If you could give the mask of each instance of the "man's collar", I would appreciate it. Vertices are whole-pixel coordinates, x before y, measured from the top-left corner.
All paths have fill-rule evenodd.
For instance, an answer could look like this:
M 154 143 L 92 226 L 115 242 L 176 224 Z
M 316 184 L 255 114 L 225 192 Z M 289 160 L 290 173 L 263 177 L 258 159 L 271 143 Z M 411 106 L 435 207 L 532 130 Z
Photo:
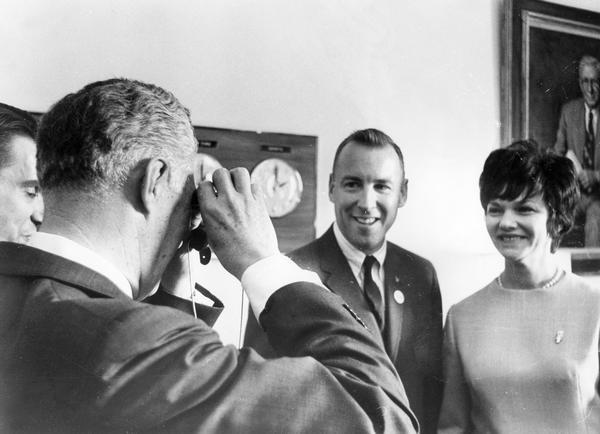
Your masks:
M 343 254 L 351 265 L 356 266 L 356 268 L 360 270 L 364 261 L 366 254 L 352 245 L 343 234 L 335 221 L 333 227 L 334 236 Z M 377 260 L 381 266 L 383 265 L 387 251 L 387 242 L 384 240 L 382 247 L 372 254 Z
M 593 108 L 591 108 L 584 102 L 585 111 L 586 117 L 591 110 L 594 114 L 596 114 L 598 113 L 600 108 L 597 106 Z
M 33 235 L 28 244 L 29 246 L 61 257 L 84 266 L 104 276 L 108 279 L 122 292 L 130 298 L 133 298 L 131 285 L 123 273 L 116 267 L 108 261 L 93 251 L 68 238 L 50 233 L 38 232 Z

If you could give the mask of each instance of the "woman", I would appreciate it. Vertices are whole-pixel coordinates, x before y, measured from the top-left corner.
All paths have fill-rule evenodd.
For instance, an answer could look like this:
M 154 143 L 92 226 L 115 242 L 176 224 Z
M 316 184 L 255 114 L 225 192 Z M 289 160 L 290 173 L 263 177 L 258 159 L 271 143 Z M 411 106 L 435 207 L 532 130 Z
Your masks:
M 592 287 L 582 279 L 560 268 L 554 254 L 561 238 L 572 226 L 575 206 L 579 193 L 572 163 L 565 158 L 539 151 L 531 142 L 519 142 L 507 148 L 493 151 L 486 160 L 480 180 L 480 199 L 485 212 L 487 230 L 496 248 L 505 259 L 505 269 L 490 284 L 451 308 L 446 322 L 444 350 L 446 383 L 439 426 L 439 433 L 469 432 L 486 433 L 600 433 L 600 398 L 597 391 L 599 371 L 598 349 L 600 322 L 600 290 Z

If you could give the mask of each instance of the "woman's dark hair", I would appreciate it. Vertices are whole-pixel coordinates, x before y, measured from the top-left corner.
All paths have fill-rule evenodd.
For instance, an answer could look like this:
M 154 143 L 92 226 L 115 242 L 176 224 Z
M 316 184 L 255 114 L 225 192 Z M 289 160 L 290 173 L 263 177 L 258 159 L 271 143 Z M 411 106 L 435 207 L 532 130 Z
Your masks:
M 485 211 L 489 202 L 495 199 L 514 200 L 521 196 L 530 197 L 540 194 L 548 210 L 547 230 L 552 240 L 551 252 L 556 251 L 561 239 L 573 226 L 576 205 L 580 195 L 578 184 L 573 164 L 569 159 L 562 157 L 547 150 L 542 150 L 538 144 L 532 140 L 517 141 L 505 148 L 494 150 L 487 158 L 479 181 L 481 205 Z

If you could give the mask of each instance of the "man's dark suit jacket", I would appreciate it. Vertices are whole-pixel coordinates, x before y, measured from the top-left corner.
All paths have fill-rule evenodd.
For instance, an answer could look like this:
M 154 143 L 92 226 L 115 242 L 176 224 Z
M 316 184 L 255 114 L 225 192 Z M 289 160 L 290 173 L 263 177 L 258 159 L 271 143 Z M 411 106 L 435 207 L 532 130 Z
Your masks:
M 370 333 L 354 319 L 342 299 L 315 285 L 303 282 L 285 286 L 271 295 L 261 316 L 261 322 L 277 352 L 294 358 L 264 360 L 252 350 L 223 346 L 217 335 L 206 323 L 176 309 L 130 300 L 102 275 L 68 260 L 34 248 L 3 242 L 0 246 L 0 431 L 33 433 L 144 432 L 208 433 L 389 432 L 414 432 L 416 422 L 408 407 L 405 393 L 393 367 Z
M 568 102 L 562 106 L 555 146 L 555 151 L 560 155 L 564 156 L 568 150 L 572 150 L 581 164 L 583 164 L 583 152 L 586 135 L 585 104 L 583 98 L 579 98 Z M 595 170 L 600 170 L 600 132 L 595 135 L 595 156 L 594 160 Z
M 435 271 L 430 262 L 388 241 L 386 258 L 384 262 L 385 282 L 385 329 L 383 333 L 385 348 L 396 368 L 404 385 L 411 407 L 418 419 L 424 433 L 435 433 L 442 395 L 442 370 L 441 359 L 442 337 L 442 316 L 441 297 Z M 293 252 L 289 256 L 302 267 L 317 273 L 325 285 L 333 292 L 341 296 L 367 325 L 369 329 L 377 333 L 378 329 L 374 318 L 347 261 L 337 243 L 331 226 L 322 237 Z M 269 343 L 253 316 L 249 315 L 245 336 L 245 344 L 254 348 L 265 357 L 275 357 L 278 353 Z M 402 291 L 404 302 L 400 304 L 394 298 L 395 291 Z

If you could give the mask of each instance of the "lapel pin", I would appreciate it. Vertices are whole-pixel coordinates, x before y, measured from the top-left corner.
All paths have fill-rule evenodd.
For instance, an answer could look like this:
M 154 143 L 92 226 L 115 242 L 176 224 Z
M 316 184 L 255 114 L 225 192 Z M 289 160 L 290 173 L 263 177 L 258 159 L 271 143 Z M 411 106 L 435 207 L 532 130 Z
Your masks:
M 563 339 L 564 335 L 564 331 L 562 330 L 558 330 L 556 333 L 554 341 L 557 344 L 561 343 Z
M 394 277 L 395 283 L 399 283 L 400 281 L 400 277 L 398 276 L 396 276 Z
M 399 290 L 395 290 L 393 294 L 393 297 L 397 304 L 403 304 L 405 300 L 404 294 Z

